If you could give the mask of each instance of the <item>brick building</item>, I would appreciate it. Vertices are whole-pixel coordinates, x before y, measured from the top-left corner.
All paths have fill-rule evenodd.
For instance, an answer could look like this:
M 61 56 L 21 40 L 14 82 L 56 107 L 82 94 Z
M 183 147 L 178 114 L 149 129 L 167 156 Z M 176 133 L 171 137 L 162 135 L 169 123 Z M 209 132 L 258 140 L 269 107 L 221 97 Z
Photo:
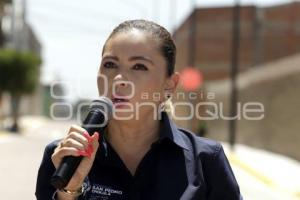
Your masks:
M 299 54 L 288 57 L 253 68 L 239 74 L 237 78 L 237 82 L 239 93 L 239 102 L 243 105 L 250 102 L 259 103 L 263 105 L 264 109 L 264 117 L 259 120 L 250 120 L 241 114 L 241 119 L 237 120 L 237 143 L 245 144 L 254 147 L 286 155 L 300 161 L 300 153 L 299 149 L 300 143 L 300 133 L 299 135 L 300 125 L 299 121 L 300 115 L 299 113 L 300 107 L 299 101 L 300 97 L 300 52 Z M 217 104 L 222 103 L 224 116 L 229 116 L 229 101 L 228 94 L 230 90 L 230 79 L 224 79 L 219 81 L 212 81 L 206 85 L 206 89 L 216 93 L 216 98 L 211 101 Z M 217 118 L 219 119 L 207 121 L 208 132 L 206 136 L 219 140 L 228 141 L 228 120 Z M 263 113 L 252 113 L 251 117 L 260 115 Z M 207 107 L 208 110 L 213 111 L 212 107 Z
M 12 3 L 12 0 L 0 0 L 0 47 L 2 47 L 3 46 L 5 41 L 3 40 L 5 40 L 4 35 L 2 28 L 3 18 L 5 15 L 5 8 L 7 5 Z
M 13 1 L 9 0 L 0 0 L 0 27 L 1 25 L 0 34 L 0 45 L 2 38 L 2 43 L 1 48 L 14 49 L 20 51 L 30 52 L 33 53 L 37 56 L 41 57 L 42 47 L 40 42 L 36 34 L 30 25 L 27 21 L 26 16 L 26 1 L 24 0 Z M 23 114 L 32 115 L 43 114 L 43 86 L 39 84 L 33 94 L 27 95 L 23 97 L 20 103 L 20 113 Z M 8 117 L 11 110 L 11 100 L 10 95 L 4 93 L 2 105 L 1 109 L 3 109 L 3 115 Z
M 245 6 L 241 7 L 241 30 L 240 45 L 239 70 L 243 71 L 248 68 L 298 53 L 300 50 L 300 2 L 293 2 L 293 3 L 268 7 Z M 232 31 L 232 7 L 223 7 L 219 8 L 200 8 L 195 10 L 191 14 L 174 33 L 174 37 L 178 47 L 177 70 L 188 65 L 192 65 L 200 68 L 204 75 L 205 80 L 214 80 L 228 77 L 230 66 L 231 53 Z M 191 26 L 194 20 L 195 25 Z M 191 61 L 191 54 L 194 59 Z M 194 48 L 190 48 L 195 44 Z
M 244 105 L 249 102 L 260 102 L 264 107 L 264 119 L 254 121 L 243 119 L 237 121 L 237 142 L 283 154 L 300 160 L 300 155 L 297 150 L 299 146 L 299 112 L 299 104 L 300 78 L 300 1 L 287 4 L 268 7 L 241 6 L 241 28 L 239 70 L 237 85 L 238 95 L 238 102 Z M 222 8 L 204 8 L 196 9 L 179 28 L 175 31 L 174 36 L 178 49 L 177 58 L 177 70 L 180 71 L 184 66 L 192 65 L 200 69 L 204 76 L 204 85 L 194 93 L 205 95 L 198 95 L 198 99 L 189 100 L 197 108 L 196 104 L 203 101 L 217 105 L 217 110 L 229 117 L 230 101 L 230 85 L 231 81 L 229 77 L 231 62 L 232 22 L 232 6 Z M 202 122 L 207 126 L 207 137 L 228 142 L 228 128 L 229 120 L 218 117 L 218 119 L 205 121 L 196 117 L 189 120 L 176 121 L 179 125 L 192 130 L 197 133 Z M 191 109 L 187 107 L 178 107 L 176 114 L 187 117 Z M 207 106 L 204 110 L 195 110 L 204 117 L 207 110 L 211 112 L 215 111 L 215 107 Z M 216 96 L 212 99 L 207 98 L 207 93 L 212 93 Z M 174 98 L 174 102 L 182 101 Z M 196 26 L 190 27 L 193 22 Z M 181 87 L 178 92 L 182 92 Z

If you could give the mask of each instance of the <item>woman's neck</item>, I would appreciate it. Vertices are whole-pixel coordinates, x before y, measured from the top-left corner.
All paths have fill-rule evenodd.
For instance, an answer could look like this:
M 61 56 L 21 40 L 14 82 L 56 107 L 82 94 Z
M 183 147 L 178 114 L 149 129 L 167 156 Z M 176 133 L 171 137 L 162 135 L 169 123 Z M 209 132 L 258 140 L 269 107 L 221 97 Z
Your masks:
M 130 148 L 136 148 L 140 146 L 146 146 L 151 145 L 154 141 L 158 139 L 159 133 L 159 121 L 155 120 L 132 121 L 116 122 L 112 119 L 108 126 L 108 141 L 113 145 L 122 147 L 122 146 Z M 134 144 L 133 146 L 130 144 Z
M 121 158 L 125 164 L 133 175 L 139 163 L 150 148 L 152 143 L 158 139 L 159 135 L 159 121 L 149 117 L 148 119 L 139 120 L 135 121 L 118 121 L 118 122 L 113 119 L 110 122 L 108 126 L 108 133 L 107 138 L 110 143 Z

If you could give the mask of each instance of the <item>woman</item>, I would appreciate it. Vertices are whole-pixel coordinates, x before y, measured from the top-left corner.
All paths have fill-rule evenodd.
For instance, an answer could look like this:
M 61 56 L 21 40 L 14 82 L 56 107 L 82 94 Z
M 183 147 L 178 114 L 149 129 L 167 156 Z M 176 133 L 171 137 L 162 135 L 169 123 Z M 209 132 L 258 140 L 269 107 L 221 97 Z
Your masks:
M 107 40 L 103 48 L 101 65 L 99 70 L 98 83 L 99 94 L 104 95 L 112 100 L 115 109 L 114 116 L 109 122 L 103 133 L 89 133 L 93 136 L 88 135 L 85 130 L 77 126 L 72 126 L 67 136 L 62 140 L 53 142 L 46 147 L 42 163 L 39 170 L 36 191 L 37 199 L 44 200 L 50 199 L 69 200 L 77 199 L 100 200 L 139 199 L 143 200 L 210 199 L 233 200 L 241 198 L 238 186 L 226 157 L 220 144 L 210 140 L 198 137 L 188 131 L 180 129 L 171 121 L 166 113 L 161 111 L 165 102 L 171 97 L 175 90 L 179 80 L 179 75 L 174 71 L 176 48 L 170 35 L 166 29 L 152 22 L 143 20 L 124 21 L 115 28 Z M 49 183 L 53 173 L 63 157 L 70 156 L 85 156 L 66 188 L 62 190 L 56 190 Z

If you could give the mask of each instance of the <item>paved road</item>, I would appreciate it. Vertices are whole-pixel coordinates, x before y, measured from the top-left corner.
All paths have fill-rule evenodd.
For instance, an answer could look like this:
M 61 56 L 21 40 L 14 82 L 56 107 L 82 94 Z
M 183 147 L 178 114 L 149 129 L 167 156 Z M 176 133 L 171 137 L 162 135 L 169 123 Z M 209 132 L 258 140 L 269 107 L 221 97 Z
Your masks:
M 45 145 L 55 139 L 60 138 L 65 135 L 70 125 L 74 122 L 29 121 L 31 126 L 24 129 L 27 134 L 17 135 L 6 135 L 0 134 L 0 180 L 1 200 L 35 200 L 34 195 L 37 171 L 41 161 Z M 300 172 L 300 166 L 299 162 L 291 161 L 287 158 L 282 158 L 277 155 L 247 147 L 237 146 L 237 151 L 233 154 L 229 152 L 226 143 L 224 146 L 239 184 L 245 200 L 300 200 L 299 188 Z M 283 172 L 282 167 L 287 172 L 284 174 L 279 174 Z
M 34 195 L 37 171 L 41 161 L 43 152 L 45 145 L 54 139 L 62 136 L 66 131 L 69 126 L 68 123 L 56 123 L 52 122 L 31 130 L 31 133 L 20 135 L 0 135 L 0 180 L 1 200 L 34 200 L 35 196 Z

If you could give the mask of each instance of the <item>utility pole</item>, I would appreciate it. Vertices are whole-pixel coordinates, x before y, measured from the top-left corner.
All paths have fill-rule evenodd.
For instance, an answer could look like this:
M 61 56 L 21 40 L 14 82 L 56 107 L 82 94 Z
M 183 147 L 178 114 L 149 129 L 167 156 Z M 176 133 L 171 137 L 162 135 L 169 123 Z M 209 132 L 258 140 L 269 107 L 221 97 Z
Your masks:
M 262 8 L 256 7 L 255 13 L 256 17 L 255 16 L 254 31 L 254 55 L 253 66 L 258 66 L 262 63 L 263 59 L 263 25 L 264 21 L 263 12 Z
M 188 53 L 188 65 L 190 66 L 194 66 L 195 64 L 196 47 L 197 39 L 196 41 L 197 31 L 197 19 L 196 10 L 197 12 L 196 5 L 196 0 L 191 0 L 192 8 L 192 12 L 190 20 L 189 37 L 189 50 L 187 51 Z
M 26 37 L 24 32 L 25 22 L 25 13 L 26 1 L 24 0 L 13 0 L 12 15 L 12 46 L 15 50 L 19 51 L 24 50 L 24 41 L 26 40 L 25 37 Z
M 240 2 L 239 0 L 235 0 L 235 4 L 233 8 L 232 29 L 232 44 L 231 65 L 231 89 L 230 110 L 230 115 L 232 119 L 229 122 L 229 143 L 231 147 L 232 151 L 234 149 L 234 145 L 236 140 L 236 119 L 237 111 L 238 95 L 237 82 L 237 78 L 239 59 L 240 36 Z

